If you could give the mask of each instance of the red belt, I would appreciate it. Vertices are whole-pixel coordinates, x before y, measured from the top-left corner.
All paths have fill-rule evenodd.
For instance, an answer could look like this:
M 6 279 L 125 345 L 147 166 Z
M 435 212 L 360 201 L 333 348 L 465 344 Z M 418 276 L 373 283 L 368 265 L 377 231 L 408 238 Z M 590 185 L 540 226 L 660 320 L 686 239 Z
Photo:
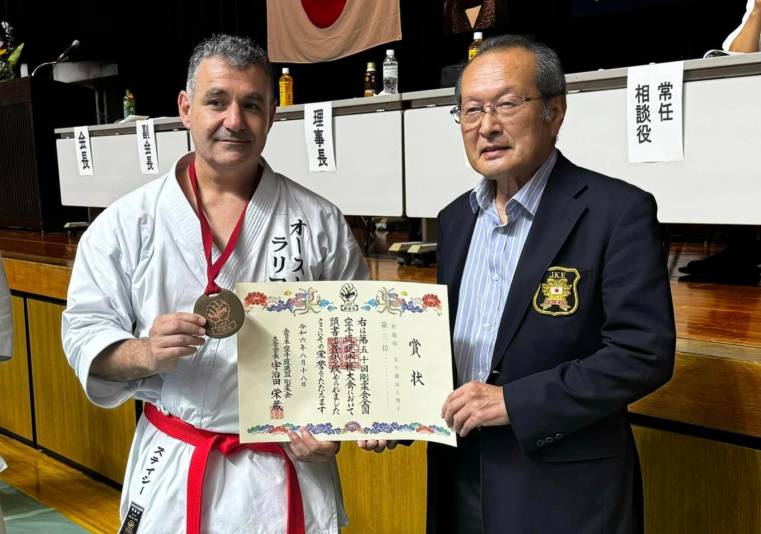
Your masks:
M 159 430 L 173 438 L 195 447 L 189 465 L 187 497 L 187 534 L 200 534 L 203 488 L 205 474 L 209 456 L 212 450 L 218 449 L 223 455 L 228 456 L 242 448 L 254 451 L 279 455 L 284 458 L 288 486 L 287 509 L 287 534 L 304 534 L 305 530 L 302 496 L 294 464 L 280 445 L 273 443 L 251 443 L 241 444 L 237 434 L 216 433 L 198 429 L 176 417 L 162 414 L 154 405 L 146 403 L 144 407 L 144 413 L 149 421 Z

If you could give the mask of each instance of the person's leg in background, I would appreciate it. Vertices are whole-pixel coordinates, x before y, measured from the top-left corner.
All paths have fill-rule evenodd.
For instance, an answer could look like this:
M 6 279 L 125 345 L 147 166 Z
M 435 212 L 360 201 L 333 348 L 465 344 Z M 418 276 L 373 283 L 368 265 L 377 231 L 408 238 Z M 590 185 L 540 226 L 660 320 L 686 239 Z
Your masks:
M 759 237 L 760 229 L 755 226 L 729 226 L 726 231 L 728 240 L 727 247 L 718 253 L 701 260 L 694 260 L 678 270 L 683 273 L 697 277 L 716 280 L 742 278 L 758 278 L 760 270 L 758 266 L 761 261 L 761 241 Z

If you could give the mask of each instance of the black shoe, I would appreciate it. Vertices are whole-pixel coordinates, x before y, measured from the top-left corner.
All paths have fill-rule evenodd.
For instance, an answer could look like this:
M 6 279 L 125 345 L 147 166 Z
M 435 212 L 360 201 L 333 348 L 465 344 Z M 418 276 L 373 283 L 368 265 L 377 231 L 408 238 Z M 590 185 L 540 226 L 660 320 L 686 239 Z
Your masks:
M 755 270 L 748 269 L 744 271 L 726 272 L 718 272 L 699 274 L 694 274 L 678 277 L 678 282 L 712 283 L 716 283 L 736 285 L 744 285 L 757 286 L 761 280 L 761 269 L 756 267 Z
M 740 250 L 736 247 L 728 247 L 722 251 L 702 260 L 693 260 L 683 267 L 679 268 L 679 271 L 686 274 L 701 275 L 730 274 L 739 274 L 743 275 L 757 271 L 758 264 L 761 263 L 761 251 L 755 247 L 751 247 L 751 250 Z

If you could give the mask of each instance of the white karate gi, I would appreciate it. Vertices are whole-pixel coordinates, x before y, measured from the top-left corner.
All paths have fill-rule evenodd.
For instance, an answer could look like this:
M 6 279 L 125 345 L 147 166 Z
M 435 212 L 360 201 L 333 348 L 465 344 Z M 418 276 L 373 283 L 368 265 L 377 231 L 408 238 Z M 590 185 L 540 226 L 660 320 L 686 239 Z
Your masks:
M 12 356 L 13 334 L 13 329 L 11 311 L 11 297 L 3 265 L 2 257 L 0 255 L 0 362 L 7 360 Z M 0 508 L 0 534 L 5 534 L 2 510 Z M 0 455 L 0 473 L 8 466 Z
M 103 349 L 120 340 L 146 337 L 156 316 L 177 311 L 192 312 L 195 300 L 203 293 L 208 279 L 199 221 L 178 183 L 175 170 L 187 167 L 193 155 L 187 154 L 164 176 L 123 197 L 103 212 L 85 233 L 79 243 L 63 319 L 62 334 L 65 353 L 89 397 L 98 406 L 113 407 L 133 397 L 144 400 L 198 428 L 225 433 L 238 433 L 237 360 L 235 336 L 220 340 L 209 338 L 195 356 L 180 359 L 175 371 L 127 383 L 110 382 L 89 376 L 90 363 Z M 266 164 L 258 187 L 248 207 L 238 244 L 216 280 L 219 286 L 233 290 L 237 281 L 367 279 L 368 269 L 357 243 L 339 210 L 329 202 L 270 169 Z M 286 493 L 284 461 L 274 455 L 243 450 L 225 459 L 217 451 L 211 454 L 205 480 L 202 532 L 215 533 L 285 533 L 286 524 Z M 193 448 L 160 433 L 143 416 L 138 423 L 127 467 L 121 503 L 122 521 L 132 502 L 145 506 L 138 532 L 174 534 L 185 531 L 187 471 Z M 336 532 L 346 521 L 335 461 L 327 463 L 295 462 L 301 487 L 307 533 Z M 214 246 L 213 258 L 221 252 Z
M 11 310 L 11 296 L 3 265 L 2 257 L 0 255 L 0 362 L 11 358 L 12 354 L 13 336 L 13 330 Z
M 722 47 L 723 50 L 728 51 L 732 44 L 739 34 L 747 21 L 754 7 L 755 1 L 753 0 L 747 0 L 746 11 L 742 19 L 740 24 L 733 32 L 728 35 L 723 44 Z M 759 37 L 759 43 L 761 47 L 761 34 Z

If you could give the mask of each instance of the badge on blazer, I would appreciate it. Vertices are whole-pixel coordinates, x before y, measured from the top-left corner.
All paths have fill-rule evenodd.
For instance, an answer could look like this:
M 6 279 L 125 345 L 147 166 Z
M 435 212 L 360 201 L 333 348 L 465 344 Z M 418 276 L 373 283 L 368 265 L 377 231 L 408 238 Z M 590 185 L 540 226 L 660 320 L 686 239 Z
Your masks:
M 577 287 L 581 277 L 578 269 L 559 266 L 551 266 L 546 273 L 534 296 L 533 307 L 538 313 L 555 317 L 571 315 L 577 310 L 579 302 Z

